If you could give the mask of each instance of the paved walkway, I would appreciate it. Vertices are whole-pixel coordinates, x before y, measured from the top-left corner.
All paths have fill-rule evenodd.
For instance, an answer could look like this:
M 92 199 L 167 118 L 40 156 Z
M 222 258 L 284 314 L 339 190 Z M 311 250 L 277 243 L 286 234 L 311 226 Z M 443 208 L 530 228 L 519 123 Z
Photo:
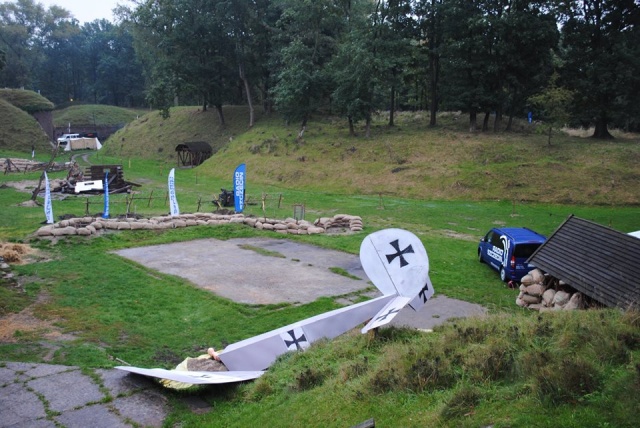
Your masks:
M 126 373 L 118 370 L 95 370 L 89 375 L 83 374 L 79 368 L 59 365 L 8 362 L 0 364 L 0 427 L 33 427 L 37 428 L 76 427 L 112 428 L 137 426 L 152 427 L 161 427 L 169 410 L 166 398 L 151 380 L 138 376 L 130 376 Z

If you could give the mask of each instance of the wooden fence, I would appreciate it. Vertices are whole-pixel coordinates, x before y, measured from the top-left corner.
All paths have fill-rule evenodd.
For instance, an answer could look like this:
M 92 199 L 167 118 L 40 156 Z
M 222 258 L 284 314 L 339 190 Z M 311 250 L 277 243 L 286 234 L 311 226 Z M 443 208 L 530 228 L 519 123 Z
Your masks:
M 138 192 L 123 194 L 109 194 L 109 204 L 110 212 L 114 215 L 123 215 L 128 216 L 137 214 L 145 209 L 150 209 L 162 207 L 168 210 L 169 204 L 169 191 L 158 191 L 152 189 L 148 195 Z M 246 195 L 245 202 L 245 207 L 248 205 L 260 205 L 260 214 L 267 215 L 268 211 L 280 210 L 283 205 L 284 198 L 282 193 L 275 195 L 270 195 L 263 192 L 260 196 L 250 195 Z M 194 206 L 196 212 L 209 212 L 224 209 L 234 210 L 234 206 L 228 207 L 222 206 L 216 195 L 209 199 L 199 195 L 195 203 L 187 201 L 178 195 L 179 206 L 181 201 L 185 200 L 185 206 L 189 207 L 187 211 L 191 211 Z M 100 211 L 104 208 L 104 194 L 86 197 L 84 216 L 90 216 L 92 212 L 97 210 L 94 207 L 98 206 Z M 302 217 L 304 217 L 304 206 L 297 203 L 294 207 L 294 211 L 299 217 L 302 209 Z

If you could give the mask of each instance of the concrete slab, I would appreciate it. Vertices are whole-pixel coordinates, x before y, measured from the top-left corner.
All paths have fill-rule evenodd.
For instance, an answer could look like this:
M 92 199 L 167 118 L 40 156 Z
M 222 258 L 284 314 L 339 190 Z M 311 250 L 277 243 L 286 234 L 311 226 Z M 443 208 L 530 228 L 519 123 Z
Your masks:
M 6 386 L 0 389 L 0 427 L 12 427 L 19 424 L 24 424 L 24 426 L 31 426 L 30 423 L 39 419 L 45 418 L 46 414 L 44 405 L 35 393 L 23 388 L 21 384 L 14 383 Z
M 101 378 L 104 386 L 112 397 L 115 398 L 122 395 L 130 395 L 135 392 L 155 387 L 156 384 L 148 377 L 138 376 L 131 376 L 126 372 L 118 370 L 108 370 L 100 369 L 95 371 Z
M 38 394 L 42 395 L 48 404 L 50 410 L 57 412 L 62 412 L 86 405 L 90 403 L 98 402 L 105 398 L 104 394 L 100 390 L 90 377 L 83 375 L 79 370 L 75 370 L 35 379 L 27 382 L 27 386 L 32 389 Z
M 142 393 L 130 396 L 118 398 L 112 402 L 112 405 L 122 417 L 132 421 L 141 426 L 161 428 L 164 420 L 169 412 L 169 406 L 167 398 L 157 392 L 151 391 L 146 391 Z
M 130 424 L 126 423 L 117 416 L 110 408 L 103 404 L 97 404 L 91 406 L 83 407 L 76 410 L 70 410 L 54 418 L 57 423 L 67 428 L 85 428 L 90 427 L 97 428 L 102 427 L 107 428 L 131 428 Z
M 424 306 L 419 312 L 415 312 L 410 307 L 406 307 L 393 319 L 389 325 L 394 326 L 402 326 L 411 327 L 419 329 L 432 329 L 436 326 L 457 318 L 480 316 L 484 316 L 487 312 L 485 308 L 480 305 L 474 304 L 440 295 L 434 295 Z
M 306 303 L 325 296 L 335 296 L 352 293 L 366 288 L 370 285 L 360 265 L 358 256 L 284 240 L 261 238 L 243 238 L 225 241 L 213 239 L 208 239 L 120 250 L 117 254 L 164 273 L 183 277 L 200 287 L 211 291 L 218 295 L 240 303 L 249 304 Z M 258 247 L 284 255 L 284 258 L 270 256 L 240 247 L 244 245 Z M 362 279 L 356 280 L 331 272 L 330 267 L 340 268 Z

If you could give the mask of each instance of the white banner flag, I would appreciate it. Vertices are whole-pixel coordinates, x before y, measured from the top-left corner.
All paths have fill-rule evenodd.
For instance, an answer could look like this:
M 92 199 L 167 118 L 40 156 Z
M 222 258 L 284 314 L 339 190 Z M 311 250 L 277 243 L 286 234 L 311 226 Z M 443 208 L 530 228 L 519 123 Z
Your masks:
M 48 177 L 46 171 L 44 173 L 45 187 L 44 210 L 47 224 L 54 224 L 52 208 L 50 191 L 50 187 Z
M 180 214 L 178 205 L 176 197 L 175 184 L 175 168 L 172 168 L 169 174 L 168 181 L 170 212 L 171 216 L 176 216 Z

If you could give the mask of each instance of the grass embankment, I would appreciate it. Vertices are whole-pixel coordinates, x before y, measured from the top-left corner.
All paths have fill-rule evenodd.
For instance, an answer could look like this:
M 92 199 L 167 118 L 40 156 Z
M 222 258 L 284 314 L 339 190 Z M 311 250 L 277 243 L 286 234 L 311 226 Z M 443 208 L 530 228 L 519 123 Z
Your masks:
M 566 204 L 611 205 L 640 204 L 640 177 L 637 166 L 640 161 L 640 149 L 637 136 L 622 135 L 614 141 L 603 141 L 569 136 L 565 133 L 556 133 L 549 146 L 546 135 L 536 132 L 536 125 L 518 123 L 518 133 L 467 133 L 465 117 L 454 114 L 440 114 L 437 128 L 430 129 L 425 113 L 404 113 L 397 116 L 395 127 L 387 127 L 382 116 L 374 124 L 371 138 L 349 136 L 346 122 L 338 118 L 320 118 L 309 123 L 302 139 L 297 138 L 298 130 L 293 126 L 288 126 L 276 115 L 259 117 L 253 129 L 246 129 L 247 112 L 239 107 L 225 109 L 228 127 L 221 129 L 215 111 L 203 112 L 193 107 L 173 108 L 171 118 L 164 120 L 156 113 L 149 114 L 131 123 L 105 143 L 105 155 L 119 157 L 124 162 L 141 157 L 163 161 L 170 165 L 176 165 L 175 146 L 186 141 L 207 141 L 217 153 L 197 170 L 201 175 L 229 180 L 236 165 L 246 162 L 249 185 L 272 186 L 320 192 L 353 195 L 379 195 L 431 200 L 486 200 L 531 201 Z
M 351 335 L 312 347 L 306 353 L 283 357 L 263 379 L 240 387 L 204 388 L 192 392 L 214 405 L 214 412 L 195 416 L 180 403 L 181 394 L 163 391 L 177 407 L 166 424 L 188 426 L 251 426 L 258 420 L 265 426 L 349 426 L 374 417 L 378 426 L 633 426 L 639 407 L 635 398 L 640 387 L 640 329 L 636 315 L 608 311 L 537 315 L 515 306 L 516 292 L 501 285 L 496 273 L 476 261 L 477 240 L 493 225 L 526 226 L 548 235 L 571 213 L 626 232 L 638 229 L 638 166 L 639 140 L 594 141 L 557 135 L 548 150 L 545 136 L 530 134 L 467 136 L 454 118 L 443 118 L 441 127 L 430 130 L 414 117 L 405 116 L 398 129 L 376 126 L 373 139 L 349 138 L 342 122 L 329 119 L 312 122 L 302 141 L 296 140 L 296 131 L 285 127 L 275 118 L 264 118 L 246 133 L 216 135 L 227 144 L 200 168 L 176 170 L 176 182 L 181 211 L 212 210 L 211 198 L 223 187 L 230 188 L 232 171 L 239 162 L 248 163 L 248 214 L 281 218 L 292 216 L 292 204 L 305 203 L 307 219 L 343 213 L 363 216 L 365 228 L 362 234 L 289 238 L 356 254 L 365 234 L 387 227 L 402 227 L 418 235 L 427 248 L 436 293 L 484 305 L 492 316 L 441 326 L 432 334 L 395 330 L 383 331 L 379 337 Z M 2 310 L 14 312 L 40 296 L 42 302 L 32 307 L 37 317 L 54 323 L 18 330 L 0 348 L 4 360 L 49 361 L 89 368 L 116 366 L 115 357 L 140 366 L 171 367 L 186 358 L 265 331 L 337 307 L 335 299 L 325 298 L 307 305 L 244 306 L 202 292 L 183 279 L 155 272 L 112 254 L 116 249 L 209 237 L 280 236 L 238 225 L 219 227 L 197 227 L 159 232 L 112 233 L 91 240 L 77 237 L 54 244 L 42 239 L 30 242 L 40 250 L 40 263 L 14 266 L 23 279 L 25 301 L 14 301 Z M 90 153 L 92 163 L 123 163 L 127 180 L 141 183 L 140 196 L 130 207 L 139 215 L 166 214 L 166 177 L 174 162 L 156 158 L 156 143 L 173 152 L 175 141 L 150 138 L 159 126 L 152 113 L 139 131 L 147 133 L 141 155 L 134 154 L 138 140 L 130 133 L 118 154 L 121 137 L 106 142 L 106 152 Z M 30 196 L 5 187 L 0 192 L 3 208 L 2 239 L 23 240 L 45 220 L 41 209 L 16 206 Z M 569 174 L 580 202 L 592 193 L 594 203 L 560 204 L 570 188 L 565 183 L 533 173 L 534 184 L 510 187 L 522 165 L 529 162 L 534 173 L 537 166 L 560 165 L 561 175 Z M 89 213 L 101 212 L 101 197 L 70 197 L 53 202 L 54 215 L 83 215 L 89 199 Z M 616 181 L 601 195 L 603 184 L 590 166 L 599 164 L 616 171 Z M 124 195 L 112 195 L 112 216 L 125 213 Z M 1 182 L 38 178 L 36 173 L 0 177 Z M 72 334 L 72 340 L 62 342 L 46 338 L 56 331 Z M 193 126 L 191 141 L 215 132 Z M 205 115 L 193 108 L 190 113 L 200 119 Z M 540 192 L 524 198 L 527 189 Z M 265 211 L 260 203 L 266 193 Z
M 104 105 L 74 105 L 54 112 L 53 119 L 55 127 L 65 127 L 69 124 L 72 124 L 72 131 L 74 126 L 111 126 L 124 125 L 149 112 L 149 110 L 139 109 L 128 109 L 114 106 Z
M 32 91 L 4 89 L 0 89 L 0 149 L 5 150 L 16 150 L 22 153 L 21 157 L 31 157 L 31 147 L 35 147 L 36 151 L 50 151 L 49 139 L 32 114 L 38 112 L 47 112 L 52 110 L 54 106 L 47 99 Z

